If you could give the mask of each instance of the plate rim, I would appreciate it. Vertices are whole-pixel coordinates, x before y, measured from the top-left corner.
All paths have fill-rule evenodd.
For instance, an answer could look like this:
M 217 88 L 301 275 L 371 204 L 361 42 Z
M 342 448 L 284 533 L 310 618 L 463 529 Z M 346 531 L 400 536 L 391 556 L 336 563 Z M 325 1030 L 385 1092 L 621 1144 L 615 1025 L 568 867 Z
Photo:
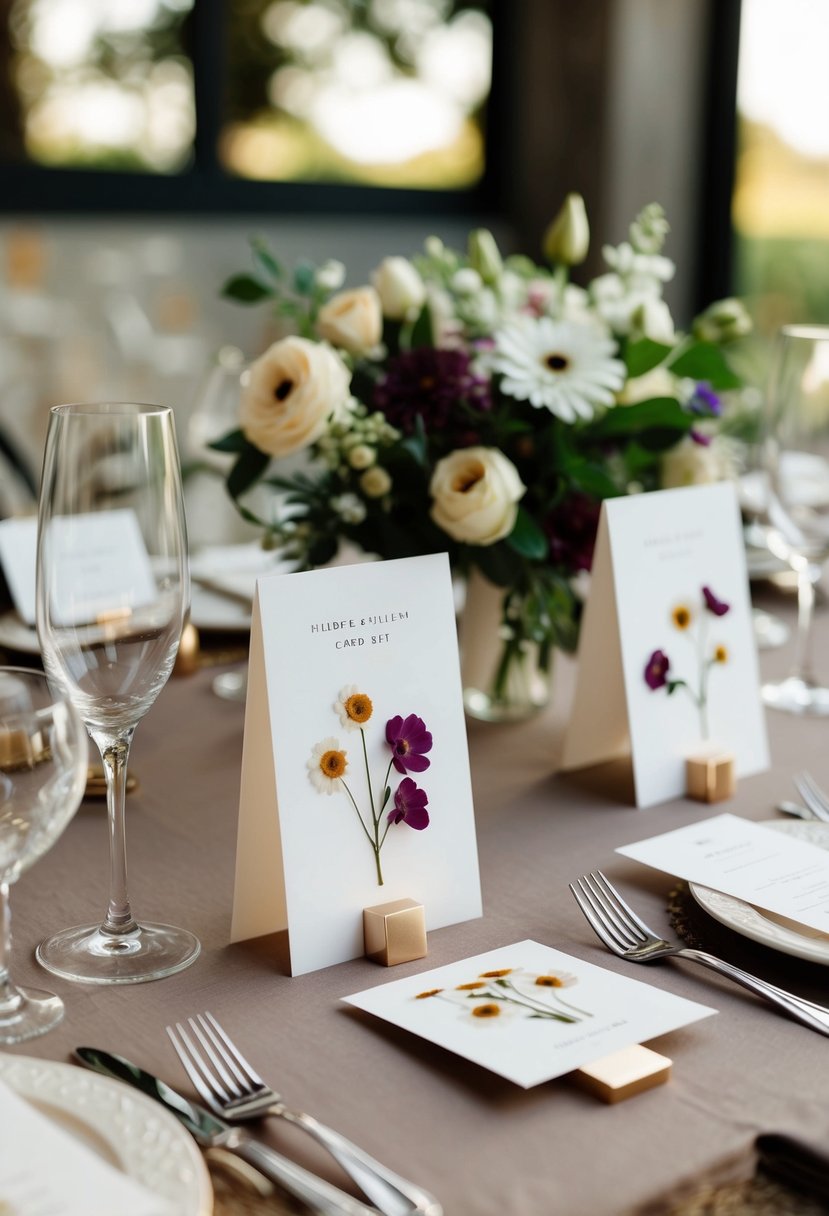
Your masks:
M 130 1169 L 123 1152 L 123 1139 L 106 1119 L 91 1120 L 83 1103 L 73 1104 L 66 1094 L 39 1091 L 35 1077 L 26 1078 L 31 1084 L 20 1084 L 20 1078 L 11 1078 L 6 1074 L 21 1065 L 25 1075 L 27 1067 L 41 1074 L 45 1071 L 70 1080 L 82 1080 L 93 1089 L 128 1096 L 138 1109 L 159 1122 L 167 1138 L 178 1143 L 193 1171 L 194 1188 L 190 1197 L 194 1206 L 180 1216 L 212 1216 L 214 1205 L 213 1189 L 207 1165 L 195 1141 L 175 1117 L 147 1095 L 135 1090 L 114 1079 L 105 1077 L 78 1065 L 20 1054 L 0 1051 L 0 1079 L 23 1098 L 66 1113 L 105 1142 L 125 1175 L 163 1198 L 169 1198 L 156 1191 L 148 1180 Z
M 829 942 L 821 942 L 767 919 L 761 910 L 741 899 L 699 884 L 688 882 L 689 890 L 699 906 L 721 924 L 744 937 L 784 954 L 821 965 L 829 966 Z M 829 850 L 829 824 L 808 820 L 774 820 L 757 821 L 777 831 L 797 836 L 805 829 L 825 829 L 827 850 Z M 732 915 L 735 909 L 739 911 L 739 916 Z

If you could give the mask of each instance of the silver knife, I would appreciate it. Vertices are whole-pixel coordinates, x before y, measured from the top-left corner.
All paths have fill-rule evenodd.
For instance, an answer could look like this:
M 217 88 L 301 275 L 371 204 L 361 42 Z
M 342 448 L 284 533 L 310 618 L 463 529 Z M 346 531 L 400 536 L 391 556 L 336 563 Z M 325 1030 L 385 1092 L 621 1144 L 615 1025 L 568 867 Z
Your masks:
M 378 1216 L 377 1211 L 306 1170 L 270 1147 L 258 1141 L 245 1131 L 229 1124 L 183 1096 L 156 1077 L 119 1056 L 92 1047 L 77 1047 L 74 1052 L 84 1065 L 101 1074 L 128 1084 L 161 1103 L 169 1111 L 175 1115 L 201 1146 L 221 1147 L 237 1155 L 282 1187 L 285 1191 L 301 1200 L 318 1216 Z

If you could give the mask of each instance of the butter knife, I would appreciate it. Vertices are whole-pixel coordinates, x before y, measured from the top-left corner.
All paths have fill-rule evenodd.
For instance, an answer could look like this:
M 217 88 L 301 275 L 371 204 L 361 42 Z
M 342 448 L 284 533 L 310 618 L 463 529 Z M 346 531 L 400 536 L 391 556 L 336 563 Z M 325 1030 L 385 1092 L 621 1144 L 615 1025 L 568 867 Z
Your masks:
M 75 1054 L 83 1064 L 98 1073 L 126 1083 L 157 1101 L 178 1118 L 199 1144 L 208 1147 L 221 1147 L 237 1155 L 305 1204 L 320 1216 L 377 1216 L 376 1209 L 368 1206 L 308 1171 L 236 1126 L 232 1126 L 185 1097 L 156 1077 L 121 1057 L 98 1049 L 83 1046 L 75 1049 Z

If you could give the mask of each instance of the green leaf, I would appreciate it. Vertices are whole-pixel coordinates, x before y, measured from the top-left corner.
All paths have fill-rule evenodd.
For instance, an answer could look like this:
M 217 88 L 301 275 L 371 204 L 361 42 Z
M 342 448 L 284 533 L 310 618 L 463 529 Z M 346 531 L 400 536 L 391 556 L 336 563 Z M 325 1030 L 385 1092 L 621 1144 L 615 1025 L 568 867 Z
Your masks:
M 241 429 L 236 429 L 215 440 L 208 444 L 209 448 L 220 452 L 233 453 L 240 453 L 248 446 L 248 442 Z
M 585 430 L 584 435 L 591 440 L 638 436 L 651 429 L 669 430 L 684 433 L 690 429 L 694 422 L 692 415 L 686 413 L 674 397 L 656 397 L 628 406 L 619 405 L 611 409 L 600 419 Z
M 271 288 L 263 284 L 259 280 L 248 274 L 239 274 L 228 280 L 222 288 L 221 295 L 225 298 L 231 299 L 239 303 L 248 304 L 257 303 L 273 295 Z
M 671 352 L 673 347 L 647 338 L 643 338 L 636 341 L 628 342 L 625 347 L 624 358 L 629 377 L 634 378 L 645 374 L 663 362 Z
M 699 341 L 679 353 L 676 358 L 668 362 L 669 370 L 676 375 L 707 382 L 714 389 L 731 389 L 740 387 L 742 381 L 730 367 L 719 347 L 711 343 Z
M 281 265 L 272 254 L 263 240 L 254 237 L 251 241 L 251 248 L 253 260 L 256 267 L 270 277 L 278 281 L 284 278 L 284 271 Z
M 312 263 L 303 261 L 296 266 L 294 272 L 294 287 L 297 292 L 302 295 L 310 295 L 313 291 L 315 285 L 316 275 L 316 268 Z
M 337 536 L 325 535 L 315 540 L 308 550 L 308 560 L 311 566 L 323 566 L 334 558 L 338 548 Z
M 434 346 L 434 332 L 430 307 L 427 302 L 423 307 L 412 329 L 409 341 L 410 348 Z
M 386 786 L 382 803 L 381 808 L 381 813 L 383 809 L 384 810 L 389 800 L 391 793 L 391 786 Z
M 548 550 L 547 538 L 539 525 L 523 507 L 519 507 L 514 526 L 506 541 L 509 546 L 518 553 L 531 560 L 542 560 L 547 556 Z
M 522 573 L 523 563 L 519 554 L 501 542 L 493 545 L 474 547 L 473 560 L 486 578 L 497 586 L 507 588 L 515 585 Z
M 679 679 L 681 680 L 669 681 L 667 683 L 667 691 L 668 695 L 671 695 L 679 688 L 688 686 L 685 680 Z
M 585 458 L 570 456 L 563 465 L 563 469 L 574 487 L 591 496 L 602 499 L 619 496 L 620 491 L 617 485 L 603 466 L 593 463 Z
M 251 444 L 247 444 L 245 448 L 240 453 L 227 478 L 227 489 L 232 498 L 237 498 L 253 485 L 259 478 L 267 467 L 270 457 Z
M 424 423 L 421 415 L 416 415 L 414 433 L 401 441 L 399 446 L 408 452 L 420 467 L 426 468 L 428 464 L 428 442 Z

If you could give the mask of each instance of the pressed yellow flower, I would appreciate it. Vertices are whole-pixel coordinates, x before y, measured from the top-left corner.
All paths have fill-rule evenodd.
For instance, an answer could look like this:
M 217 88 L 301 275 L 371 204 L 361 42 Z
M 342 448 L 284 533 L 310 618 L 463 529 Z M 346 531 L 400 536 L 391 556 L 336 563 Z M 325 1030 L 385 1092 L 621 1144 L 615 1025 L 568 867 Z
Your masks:
M 511 974 L 513 968 L 505 968 L 503 969 L 492 970 L 480 973 L 482 978 L 500 978 Z
M 328 777 L 332 779 L 342 777 L 346 769 L 346 756 L 343 751 L 331 749 L 325 752 L 320 759 L 319 766 L 322 772 Z
M 557 988 L 564 987 L 563 981 L 557 975 L 539 975 L 534 982 L 536 986 Z
M 714 660 L 716 663 L 725 664 L 728 660 L 728 649 L 723 645 L 717 645 L 714 651 Z
M 480 1018 L 491 1018 L 500 1016 L 501 1010 L 497 1004 L 493 1003 L 488 1003 L 474 1007 L 471 1011 L 473 1017 Z
M 340 747 L 339 740 L 330 736 L 315 745 L 307 762 L 309 778 L 319 793 L 332 794 L 341 788 L 340 781 L 347 769 L 347 753 Z
M 485 986 L 482 980 L 462 984 L 456 986 L 456 990 L 461 991 L 469 991 L 478 989 Z
M 681 631 L 688 629 L 691 624 L 693 619 L 693 615 L 691 610 L 687 605 L 679 604 L 672 611 L 671 615 L 674 626 Z
M 350 730 L 358 729 L 372 718 L 373 704 L 371 698 L 355 685 L 348 685 L 341 689 L 334 707 L 340 719 L 342 726 Z
M 427 990 L 416 995 L 415 999 L 421 1000 L 433 997 L 441 993 L 444 990 L 440 988 L 434 988 L 436 989 Z

